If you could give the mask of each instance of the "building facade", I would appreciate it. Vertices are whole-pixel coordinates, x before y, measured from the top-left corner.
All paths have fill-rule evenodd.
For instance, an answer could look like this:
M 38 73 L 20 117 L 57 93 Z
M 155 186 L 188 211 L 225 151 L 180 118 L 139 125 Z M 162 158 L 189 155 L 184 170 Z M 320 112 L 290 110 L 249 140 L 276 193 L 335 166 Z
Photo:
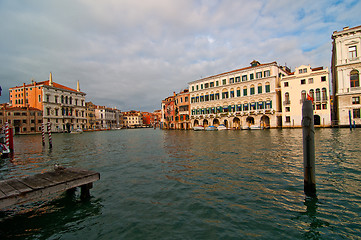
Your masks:
M 78 81 L 76 90 L 57 83 L 53 82 L 51 72 L 50 74 L 49 80 L 41 82 L 33 82 L 27 85 L 25 83 L 21 86 L 14 87 L 9 89 L 10 101 L 10 105 L 14 107 L 30 107 L 40 109 L 43 113 L 43 123 L 51 122 L 51 132 L 68 132 L 74 129 L 80 128 L 84 129 L 86 126 L 86 120 L 85 93 L 81 92 Z
M 6 104 L 0 104 L 0 129 L 4 127 L 6 122 L 8 122 L 10 127 L 14 129 L 14 134 L 30 134 L 41 133 L 42 131 L 43 115 L 41 110 L 35 108 L 29 107 L 11 107 Z
M 122 115 L 123 121 L 123 127 L 128 128 L 133 128 L 142 127 L 143 125 L 143 118 L 142 114 L 138 111 L 130 110 L 132 111 L 125 112 L 124 111 Z
M 244 129 L 254 125 L 268 127 L 278 127 L 282 126 L 282 117 L 280 99 L 280 77 L 288 75 L 290 72 L 287 67 L 278 66 L 276 62 L 261 64 L 257 61 L 252 61 L 251 66 L 223 73 L 198 80 L 189 83 L 191 120 L 192 126 L 202 125 L 205 127 L 210 125 L 217 126 L 223 123 L 227 128 L 240 129 Z
M 282 127 L 302 127 L 302 110 L 303 102 L 308 98 L 313 100 L 314 116 L 314 123 L 315 127 L 331 127 L 331 106 L 330 101 L 329 78 L 329 73 L 328 68 L 318 67 L 320 68 L 312 68 L 308 65 L 309 66 L 303 65 L 295 68 L 295 72 L 281 78 L 282 114 Z
M 361 104 L 360 100 L 361 94 L 361 89 L 359 76 L 361 69 L 361 57 L 360 59 L 361 51 L 361 26 L 351 28 L 346 27 L 341 31 L 335 31 L 332 35 L 333 42 L 332 55 L 332 79 L 333 101 L 334 102 L 332 115 L 334 124 L 338 124 L 340 126 L 346 126 L 355 122 L 356 125 L 361 125 L 361 119 L 360 114 Z
M 164 129 L 175 129 L 175 94 L 176 96 L 175 92 L 173 96 L 170 96 L 166 98 L 167 99 L 162 100 L 162 111 L 161 128 Z
M 86 129 L 89 130 L 94 130 L 96 126 L 96 118 L 95 113 L 96 105 L 91 102 L 86 102 L 86 116 L 87 120 Z
M 188 89 L 184 89 L 184 90 L 177 94 L 176 93 L 175 100 L 175 113 L 174 111 L 175 117 L 175 129 L 190 129 L 191 127 L 189 114 L 190 112 L 190 94 Z

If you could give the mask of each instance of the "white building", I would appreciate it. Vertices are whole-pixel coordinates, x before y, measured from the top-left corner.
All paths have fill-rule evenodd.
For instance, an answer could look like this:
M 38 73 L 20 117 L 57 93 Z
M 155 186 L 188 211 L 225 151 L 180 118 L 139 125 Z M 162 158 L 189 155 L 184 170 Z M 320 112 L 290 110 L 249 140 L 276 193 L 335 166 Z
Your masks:
M 360 56 L 361 42 L 361 26 L 351 28 L 346 27 L 341 31 L 335 31 L 332 35 L 333 42 L 332 59 L 332 83 L 334 103 L 333 114 L 333 118 L 334 122 L 342 127 L 354 122 L 358 125 L 361 125 L 360 111 L 361 107 L 360 100 L 361 94 L 361 90 L 359 76 L 361 69 L 361 60 Z
M 328 68 L 318 67 L 320 68 L 312 68 L 308 65 L 302 65 L 296 68 L 295 67 L 295 72 L 281 78 L 282 112 L 282 127 L 302 127 L 302 108 L 303 102 L 307 99 L 307 95 L 313 99 L 314 117 L 314 122 L 315 126 L 330 127 L 331 125 L 331 110 L 329 86 L 329 73 Z
M 280 127 L 282 124 L 282 117 L 280 99 L 280 77 L 289 74 L 289 70 L 285 67 L 278 66 L 276 62 L 261 64 L 254 60 L 249 67 L 242 68 L 193 81 L 189 83 L 190 98 L 191 120 L 192 126 L 203 125 L 203 126 L 224 124 L 227 128 L 242 129 L 247 128 L 252 125 L 268 127 Z

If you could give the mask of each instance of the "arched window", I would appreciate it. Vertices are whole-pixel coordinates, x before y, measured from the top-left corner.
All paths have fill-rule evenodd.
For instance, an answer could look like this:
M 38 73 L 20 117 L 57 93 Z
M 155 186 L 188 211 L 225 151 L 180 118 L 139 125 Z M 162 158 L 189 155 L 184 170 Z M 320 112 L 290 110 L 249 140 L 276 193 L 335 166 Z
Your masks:
M 327 89 L 326 88 L 322 88 L 322 100 L 325 101 L 327 100 Z
M 304 101 L 306 100 L 306 92 L 307 91 L 303 90 L 301 92 L 301 100 Z
M 254 95 L 255 93 L 255 89 L 254 85 L 251 85 L 250 90 L 250 95 Z
M 260 82 L 258 85 L 258 94 L 261 94 L 262 92 L 262 85 Z
M 236 90 L 237 95 L 235 96 L 240 97 L 241 95 L 241 90 L 239 86 Z
M 266 82 L 265 87 L 265 92 L 268 93 L 270 92 L 270 83 L 268 82 Z
M 316 101 L 321 101 L 321 94 L 320 89 L 317 88 L 316 91 Z
M 223 89 L 222 92 L 222 99 L 224 99 L 228 98 L 228 90 L 227 89 Z
M 287 93 L 286 91 L 285 96 L 284 104 L 290 104 L 289 95 L 288 91 Z
M 351 87 L 359 87 L 359 71 L 355 70 L 352 70 L 350 73 L 350 81 Z
M 233 87 L 230 91 L 230 98 L 233 98 L 234 96 L 234 91 Z
M 310 89 L 309 94 L 312 99 L 314 99 L 314 90 L 312 89 Z
M 248 87 L 244 86 L 243 91 L 243 96 L 247 96 L 247 88 Z

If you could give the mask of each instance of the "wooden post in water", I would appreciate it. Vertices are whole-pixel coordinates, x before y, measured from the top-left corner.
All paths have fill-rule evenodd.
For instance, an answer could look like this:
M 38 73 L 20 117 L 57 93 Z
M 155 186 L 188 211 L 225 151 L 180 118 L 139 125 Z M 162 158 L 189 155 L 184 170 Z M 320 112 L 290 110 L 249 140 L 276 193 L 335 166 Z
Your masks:
M 42 128 L 42 145 L 45 146 L 45 134 L 44 125 L 44 121 L 42 124 L 41 130 Z
M 49 122 L 48 121 L 47 125 L 48 139 L 49 137 L 48 141 L 49 139 L 49 148 L 52 148 L 52 143 L 51 128 L 51 123 Z
M 304 100 L 302 108 L 302 117 L 303 139 L 303 152 L 304 174 L 304 191 L 307 196 L 312 197 L 316 197 L 316 192 L 315 169 L 315 155 L 314 132 L 314 119 L 312 102 L 309 100 Z

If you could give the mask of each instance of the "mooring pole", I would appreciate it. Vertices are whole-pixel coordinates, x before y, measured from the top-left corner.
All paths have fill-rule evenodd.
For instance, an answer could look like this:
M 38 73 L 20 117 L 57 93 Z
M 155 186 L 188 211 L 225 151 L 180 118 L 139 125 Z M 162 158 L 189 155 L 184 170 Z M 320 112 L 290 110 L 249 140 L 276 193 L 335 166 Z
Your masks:
M 47 129 L 49 141 L 49 148 L 52 148 L 52 143 L 51 128 L 51 124 L 49 121 L 47 124 Z
M 352 130 L 352 123 L 351 114 L 351 110 L 349 110 L 349 122 L 350 130 Z
M 44 130 L 45 132 L 44 127 L 44 123 L 42 123 L 42 128 L 41 126 L 42 132 L 42 145 L 45 146 L 45 134 Z
M 302 109 L 302 117 L 303 139 L 303 152 L 304 174 L 304 191 L 307 196 L 312 197 L 316 197 L 316 192 L 315 169 L 315 155 L 314 132 L 314 119 L 312 102 L 310 100 L 306 100 L 303 104 Z

